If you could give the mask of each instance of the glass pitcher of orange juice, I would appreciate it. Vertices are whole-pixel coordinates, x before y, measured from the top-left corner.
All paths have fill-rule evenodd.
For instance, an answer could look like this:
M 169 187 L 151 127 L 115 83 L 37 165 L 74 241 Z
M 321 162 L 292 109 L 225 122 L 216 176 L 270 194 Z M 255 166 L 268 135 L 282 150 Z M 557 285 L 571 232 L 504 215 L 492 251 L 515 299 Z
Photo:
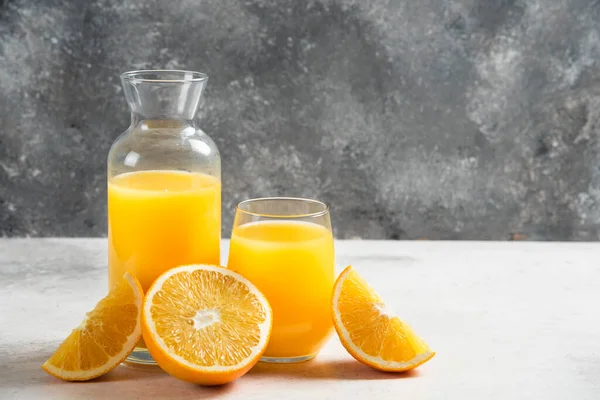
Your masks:
M 131 126 L 113 143 L 108 156 L 108 200 L 109 286 L 114 285 L 127 270 L 137 276 L 145 292 L 162 272 L 174 267 L 187 264 L 220 264 L 221 202 L 221 168 L 220 155 L 214 142 L 196 124 L 196 114 L 202 93 L 208 78 L 205 74 L 188 71 L 159 70 L 127 72 L 121 75 L 122 88 L 131 111 Z M 128 359 L 129 362 L 144 364 L 155 363 L 141 341 Z

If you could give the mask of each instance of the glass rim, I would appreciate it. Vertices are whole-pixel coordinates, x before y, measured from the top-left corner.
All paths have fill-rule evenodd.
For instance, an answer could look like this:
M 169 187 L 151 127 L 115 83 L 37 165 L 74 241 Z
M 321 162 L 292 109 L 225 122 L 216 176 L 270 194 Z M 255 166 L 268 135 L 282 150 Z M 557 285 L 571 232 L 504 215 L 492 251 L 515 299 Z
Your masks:
M 202 82 L 208 80 L 208 75 L 200 72 L 185 70 L 175 70 L 160 69 L 156 70 L 136 70 L 124 72 L 120 75 L 122 79 L 129 82 L 140 83 L 146 82 L 151 83 L 181 83 Z M 160 79 L 143 77 L 148 74 L 153 74 L 157 75 L 166 74 L 164 75 L 171 74 L 182 78 L 168 78 Z
M 259 217 L 278 218 L 284 219 L 299 218 L 317 217 L 325 215 L 329 213 L 329 206 L 323 202 L 317 200 L 298 197 L 261 197 L 259 198 L 254 198 L 243 200 L 236 205 L 236 212 L 238 212 Z M 322 210 L 310 213 L 288 214 L 279 214 L 255 212 L 243 209 L 242 206 L 251 203 L 259 202 L 262 201 L 292 201 L 315 204 L 322 207 Z

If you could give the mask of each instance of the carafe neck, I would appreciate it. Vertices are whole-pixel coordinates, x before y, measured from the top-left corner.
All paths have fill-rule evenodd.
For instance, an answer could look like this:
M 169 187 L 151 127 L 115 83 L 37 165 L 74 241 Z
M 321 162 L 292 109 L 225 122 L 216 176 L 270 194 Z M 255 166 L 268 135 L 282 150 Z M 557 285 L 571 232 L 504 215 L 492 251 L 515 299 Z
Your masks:
M 132 119 L 132 125 L 159 125 L 163 124 L 172 125 L 188 125 L 193 126 L 203 90 L 206 86 L 207 76 L 197 72 L 183 71 L 159 70 L 157 71 L 139 71 L 127 72 L 121 75 L 121 81 L 125 96 L 131 111 Z

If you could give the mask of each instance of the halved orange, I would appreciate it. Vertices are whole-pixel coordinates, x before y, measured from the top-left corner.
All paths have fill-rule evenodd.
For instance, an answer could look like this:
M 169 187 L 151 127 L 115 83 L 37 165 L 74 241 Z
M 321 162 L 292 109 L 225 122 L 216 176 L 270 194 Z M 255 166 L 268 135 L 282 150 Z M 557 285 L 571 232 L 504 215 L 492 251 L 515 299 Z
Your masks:
M 332 313 L 335 328 L 341 342 L 348 352 L 357 360 L 378 370 L 397 372 L 413 369 L 431 359 L 435 354 L 428 346 L 412 329 L 408 324 L 404 322 L 391 311 L 384 301 L 350 265 L 340 275 L 335 282 L 332 299 Z
M 71 381 L 83 381 L 95 378 L 108 372 L 120 364 L 132 352 L 141 336 L 141 328 L 140 319 L 143 297 L 143 291 L 139 282 L 134 276 L 126 273 L 119 283 L 100 301 L 92 311 L 88 312 L 79 326 L 72 330 L 71 334 L 66 338 L 54 353 L 42 366 L 47 373 L 61 379 Z
M 182 380 L 205 385 L 218 385 L 230 382 L 246 373 L 260 358 L 264 352 L 270 337 L 272 325 L 272 311 L 267 299 L 252 283 L 242 276 L 223 267 L 204 265 L 192 265 L 174 268 L 163 273 L 153 284 L 146 294 L 142 315 L 143 338 L 151 355 L 161 368 L 173 376 Z

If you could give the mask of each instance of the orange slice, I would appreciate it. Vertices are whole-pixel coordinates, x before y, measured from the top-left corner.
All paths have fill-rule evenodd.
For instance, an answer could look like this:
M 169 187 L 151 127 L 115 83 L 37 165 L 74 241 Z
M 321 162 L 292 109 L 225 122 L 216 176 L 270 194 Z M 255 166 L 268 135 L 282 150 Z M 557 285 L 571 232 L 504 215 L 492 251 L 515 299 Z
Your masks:
M 100 376 L 108 372 L 120 364 L 132 352 L 141 336 L 141 328 L 140 319 L 143 297 L 143 291 L 139 282 L 134 276 L 126 273 L 119 283 L 111 290 L 107 296 L 100 300 L 92 311 L 88 312 L 80 325 L 74 329 L 53 354 L 42 366 L 47 373 L 61 379 L 71 381 L 86 381 Z
M 203 265 L 189 265 L 175 268 L 167 271 L 158 278 L 147 292 L 143 307 L 142 318 L 143 337 L 150 353 L 161 368 L 173 376 L 182 380 L 205 385 L 216 385 L 228 383 L 243 375 L 258 361 L 265 350 L 270 337 L 272 325 L 272 311 L 267 299 L 252 283 L 242 276 L 223 267 Z
M 409 325 L 401 320 L 391 311 L 383 300 L 350 265 L 343 271 L 335 282 L 332 300 L 332 312 L 335 328 L 342 344 L 351 355 L 360 362 L 379 370 L 396 372 L 410 370 L 426 362 L 435 355 L 424 341 L 416 335 Z

